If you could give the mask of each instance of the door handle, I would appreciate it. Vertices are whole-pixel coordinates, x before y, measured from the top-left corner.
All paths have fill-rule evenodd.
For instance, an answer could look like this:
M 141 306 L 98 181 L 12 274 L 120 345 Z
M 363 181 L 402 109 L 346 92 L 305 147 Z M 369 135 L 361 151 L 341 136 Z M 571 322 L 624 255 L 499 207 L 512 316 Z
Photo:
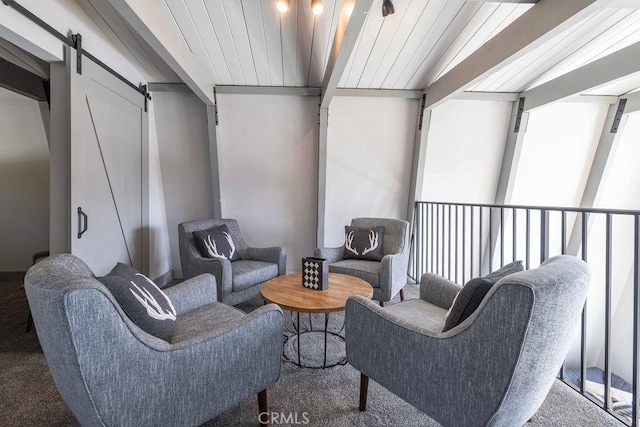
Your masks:
M 83 212 L 81 207 L 78 207 L 77 211 L 78 213 L 78 234 L 77 236 L 79 240 L 86 231 L 87 231 L 88 227 L 88 218 L 87 214 Z

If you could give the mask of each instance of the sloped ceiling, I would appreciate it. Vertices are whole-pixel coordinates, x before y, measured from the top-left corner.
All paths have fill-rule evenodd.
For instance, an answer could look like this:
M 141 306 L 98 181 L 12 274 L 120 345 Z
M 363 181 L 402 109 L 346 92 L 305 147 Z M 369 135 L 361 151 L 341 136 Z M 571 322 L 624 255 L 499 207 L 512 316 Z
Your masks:
M 217 85 L 309 87 L 321 87 L 342 6 L 343 0 L 324 0 L 325 12 L 317 17 L 312 14 L 309 0 L 291 0 L 290 10 L 282 15 L 277 11 L 274 0 L 154 0 L 161 6 L 168 21 L 177 28 L 185 44 Z M 446 73 L 535 5 L 524 1 L 395 0 L 395 14 L 383 18 L 381 12 L 382 0 L 374 0 L 339 83 L 340 88 L 423 90 Z M 543 83 L 640 40 L 640 10 L 608 7 L 602 9 L 466 90 L 486 92 L 521 92 Z M 106 0 L 75 0 L 121 45 L 130 52 L 132 58 L 157 82 L 178 82 L 178 78 L 117 14 Z M 617 95 L 635 89 L 640 82 L 636 75 L 597 89 L 593 93 Z M 629 3 L 618 0 L 622 6 L 628 7 Z

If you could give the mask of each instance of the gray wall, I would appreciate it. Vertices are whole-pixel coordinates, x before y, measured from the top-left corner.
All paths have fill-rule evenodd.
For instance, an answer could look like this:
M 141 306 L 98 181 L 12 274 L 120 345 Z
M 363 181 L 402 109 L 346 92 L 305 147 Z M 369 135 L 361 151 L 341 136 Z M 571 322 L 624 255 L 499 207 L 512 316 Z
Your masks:
M 344 243 L 344 227 L 355 217 L 385 217 L 405 219 L 408 199 L 415 130 L 418 111 L 418 101 L 395 98 L 353 97 L 334 97 L 329 112 L 326 196 L 325 245 L 335 247 Z
M 36 252 L 49 249 L 49 152 L 38 103 L 39 102 L 0 88 L 0 237 L 0 272 L 26 271 L 31 264 L 31 257 Z
M 176 277 L 182 276 L 179 254 L 177 231 L 178 223 L 185 221 L 213 217 L 213 206 L 206 109 L 203 103 L 194 94 L 183 92 L 153 92 L 153 108 L 163 188 L 172 265 Z
M 316 224 L 316 171 L 318 114 L 318 97 L 310 97 L 261 95 L 219 95 L 219 138 L 218 142 L 221 190 L 222 216 L 238 219 L 246 243 L 252 246 L 267 246 L 282 245 L 287 248 L 287 271 L 300 271 L 301 257 L 312 256 L 315 246 Z

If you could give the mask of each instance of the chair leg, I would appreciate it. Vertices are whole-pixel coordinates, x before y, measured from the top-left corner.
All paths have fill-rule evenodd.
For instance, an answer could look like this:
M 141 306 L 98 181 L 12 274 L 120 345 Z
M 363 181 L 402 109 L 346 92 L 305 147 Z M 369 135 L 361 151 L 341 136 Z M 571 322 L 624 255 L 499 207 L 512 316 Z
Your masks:
M 261 426 L 265 426 L 269 425 L 269 418 L 267 400 L 267 388 L 258 393 L 259 418 L 260 424 Z M 265 419 L 266 416 L 266 421 Z
M 365 375 L 361 373 L 360 386 L 360 393 L 359 410 L 362 411 L 366 411 L 367 396 L 368 390 L 368 386 L 369 378 Z
M 385 303 L 382 301 L 379 302 L 381 307 L 385 307 Z
M 25 334 L 26 333 L 30 332 L 33 322 L 33 320 L 31 312 L 29 311 L 26 328 Z
M 401 290 L 400 288 L 400 300 L 403 301 L 405 300 L 405 296 L 404 289 L 403 287 Z

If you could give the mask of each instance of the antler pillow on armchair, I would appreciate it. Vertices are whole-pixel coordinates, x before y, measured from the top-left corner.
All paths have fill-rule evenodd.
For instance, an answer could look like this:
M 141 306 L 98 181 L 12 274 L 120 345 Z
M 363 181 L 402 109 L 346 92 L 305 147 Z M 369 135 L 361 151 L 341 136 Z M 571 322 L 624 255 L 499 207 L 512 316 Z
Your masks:
M 381 261 L 384 255 L 383 249 L 384 227 L 379 227 L 365 228 L 350 226 L 345 226 L 345 242 L 344 259 L 356 259 L 377 261 Z
M 140 328 L 153 335 L 169 342 L 175 330 L 176 311 L 170 299 L 155 283 L 132 267 L 119 262 L 106 276 L 96 278 L 107 287 L 124 311 Z
M 226 259 L 230 261 L 235 261 L 240 259 L 236 246 L 230 234 L 227 226 L 224 223 L 223 225 L 210 228 L 206 230 L 194 231 L 193 234 L 195 242 L 203 257 L 210 258 L 219 258 Z

